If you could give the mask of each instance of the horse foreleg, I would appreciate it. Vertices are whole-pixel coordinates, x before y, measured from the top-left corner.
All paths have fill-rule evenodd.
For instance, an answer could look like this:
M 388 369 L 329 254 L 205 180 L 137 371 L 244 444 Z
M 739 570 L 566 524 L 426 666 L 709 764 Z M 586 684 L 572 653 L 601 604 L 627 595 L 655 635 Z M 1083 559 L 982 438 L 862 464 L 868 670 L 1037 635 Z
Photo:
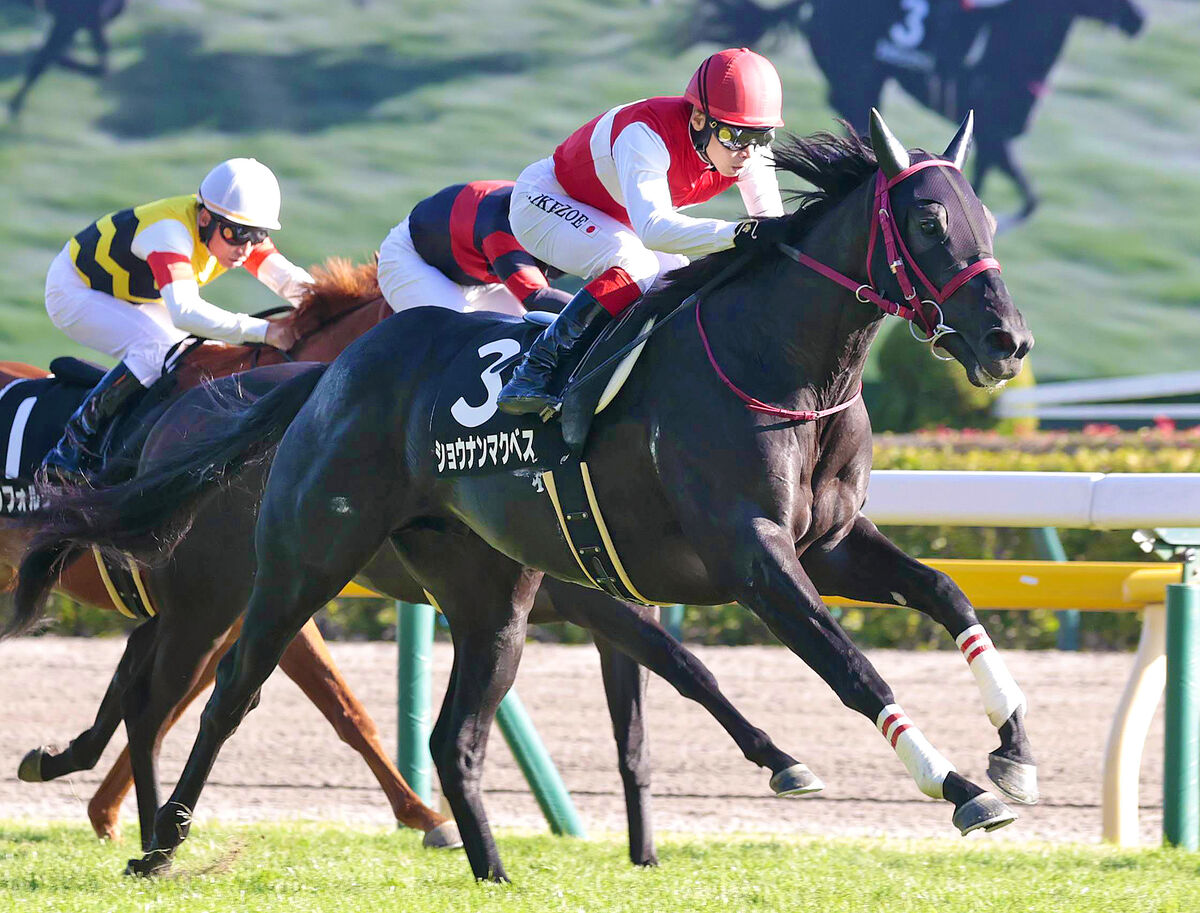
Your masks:
M 955 807 L 953 822 L 963 835 L 977 829 L 991 830 L 1012 822 L 1017 816 L 996 797 L 958 774 L 952 764 L 938 751 L 897 704 L 890 688 L 832 617 L 797 558 L 790 529 L 766 517 L 756 514 L 749 504 L 743 514 L 747 521 L 733 530 L 732 541 L 713 530 L 701 556 L 716 582 L 762 619 L 785 646 L 792 650 L 832 688 L 845 705 L 871 719 L 892 747 L 921 791 L 930 797 L 948 799 Z
M 998 788 L 1012 800 L 1028 805 L 1038 802 L 1036 766 L 1024 723 L 1026 700 L 963 592 L 948 576 L 908 556 L 883 535 L 870 520 L 860 515 L 846 536 L 831 549 L 810 548 L 799 560 L 820 592 L 858 600 L 916 608 L 943 626 L 958 645 L 977 683 L 987 714 L 1000 733 L 1001 746 L 989 756 L 988 774 Z
M 1013 182 L 1022 200 L 1021 210 L 1014 214 L 1000 217 L 997 231 L 1007 231 L 1029 218 L 1037 208 L 1039 199 L 1023 169 L 1018 165 L 1012 153 L 1012 144 L 1015 138 L 1008 138 L 976 135 L 977 148 L 975 167 L 974 187 L 977 194 L 982 194 L 984 181 L 991 170 L 998 169 Z
M 310 618 L 284 653 L 279 667 L 293 680 L 333 726 L 340 739 L 361 755 L 385 792 L 398 822 L 431 835 L 425 845 L 442 849 L 462 845 L 451 821 L 426 806 L 406 782 L 382 747 L 376 725 L 343 678 L 314 622 Z
M 22 84 L 9 102 L 10 117 L 17 117 L 32 86 L 51 64 L 63 57 L 80 25 L 74 22 L 68 23 L 59 19 L 55 19 L 47 38 L 30 63 Z
M 649 866 L 658 865 L 650 817 L 650 793 L 651 765 L 645 725 L 644 711 L 647 671 L 628 656 L 620 652 L 601 635 L 594 635 L 594 642 L 599 653 L 607 702 L 617 747 L 619 769 L 623 784 L 627 816 L 630 860 L 636 865 Z

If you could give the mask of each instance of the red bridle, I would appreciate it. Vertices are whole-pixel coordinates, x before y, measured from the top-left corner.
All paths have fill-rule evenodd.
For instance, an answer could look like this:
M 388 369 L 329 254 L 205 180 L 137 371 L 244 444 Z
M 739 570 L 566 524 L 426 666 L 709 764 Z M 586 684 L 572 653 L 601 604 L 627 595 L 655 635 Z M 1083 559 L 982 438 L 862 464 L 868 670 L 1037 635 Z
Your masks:
M 860 283 L 788 245 L 779 245 L 785 255 L 853 292 L 859 301 L 874 304 L 886 313 L 920 325 L 926 335 L 924 341 L 932 343 L 943 336 L 956 331 L 942 323 L 941 305 L 964 284 L 977 275 L 991 269 L 1002 270 L 995 257 L 983 257 L 959 271 L 940 289 L 929 280 L 908 250 L 895 224 L 890 197 L 891 189 L 910 176 L 929 167 L 947 167 L 959 170 L 951 161 L 935 158 L 913 164 L 890 179 L 881 171 L 877 172 L 874 195 L 874 211 L 866 257 L 867 283 Z M 861 383 L 854 397 L 839 405 L 822 411 L 797 411 L 769 405 L 746 394 L 728 378 L 717 363 L 700 319 L 700 303 L 696 302 L 696 322 L 700 336 L 711 365 L 723 383 L 753 411 L 791 420 L 811 421 L 845 410 L 862 395 Z M 881 235 L 889 268 L 895 276 L 906 303 L 897 303 L 886 298 L 873 288 L 872 264 L 876 240 Z M 908 273 L 910 268 L 929 292 L 932 299 L 920 300 Z M 925 305 L 931 305 L 936 316 L 929 314 Z

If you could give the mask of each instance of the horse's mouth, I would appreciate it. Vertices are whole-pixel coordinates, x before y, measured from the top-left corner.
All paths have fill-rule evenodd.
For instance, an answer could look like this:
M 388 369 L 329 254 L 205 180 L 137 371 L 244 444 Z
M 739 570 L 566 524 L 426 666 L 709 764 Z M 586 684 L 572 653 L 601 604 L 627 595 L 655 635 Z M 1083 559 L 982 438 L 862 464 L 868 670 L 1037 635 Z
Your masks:
M 961 334 L 955 333 L 946 336 L 937 342 L 935 347 L 942 349 L 959 362 L 971 383 L 977 387 L 998 390 L 1019 373 L 1021 366 L 1021 360 L 1016 358 L 1006 359 L 1004 363 L 995 363 L 992 367 L 999 370 L 991 370 L 983 364 L 973 348 Z M 1010 369 L 1007 362 L 1014 362 Z

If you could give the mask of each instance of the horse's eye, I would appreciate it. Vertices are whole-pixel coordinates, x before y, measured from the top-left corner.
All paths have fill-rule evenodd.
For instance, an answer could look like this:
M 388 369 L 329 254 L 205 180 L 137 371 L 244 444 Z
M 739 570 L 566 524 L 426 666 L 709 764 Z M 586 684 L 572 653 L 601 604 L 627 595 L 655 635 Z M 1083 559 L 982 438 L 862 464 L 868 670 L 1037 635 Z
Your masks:
M 933 217 L 928 217 L 920 220 L 920 228 L 923 234 L 929 237 L 937 237 L 941 231 L 941 225 L 939 220 Z

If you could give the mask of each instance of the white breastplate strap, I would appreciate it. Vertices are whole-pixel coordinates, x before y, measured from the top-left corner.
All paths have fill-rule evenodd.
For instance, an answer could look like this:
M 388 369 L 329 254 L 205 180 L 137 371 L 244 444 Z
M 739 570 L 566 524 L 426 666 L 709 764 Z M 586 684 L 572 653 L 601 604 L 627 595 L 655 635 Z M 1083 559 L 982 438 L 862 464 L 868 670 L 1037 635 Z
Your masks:
M 933 798 L 943 798 L 943 784 L 948 774 L 956 769 L 941 753 L 937 751 L 897 704 L 889 704 L 883 708 L 876 721 L 876 726 L 892 746 L 922 793 Z
M 1025 710 L 1027 706 L 1025 697 L 1010 673 L 982 625 L 973 625 L 961 633 L 956 639 L 956 643 L 966 659 L 980 690 L 988 717 L 997 728 L 1002 727 L 1017 709 Z

